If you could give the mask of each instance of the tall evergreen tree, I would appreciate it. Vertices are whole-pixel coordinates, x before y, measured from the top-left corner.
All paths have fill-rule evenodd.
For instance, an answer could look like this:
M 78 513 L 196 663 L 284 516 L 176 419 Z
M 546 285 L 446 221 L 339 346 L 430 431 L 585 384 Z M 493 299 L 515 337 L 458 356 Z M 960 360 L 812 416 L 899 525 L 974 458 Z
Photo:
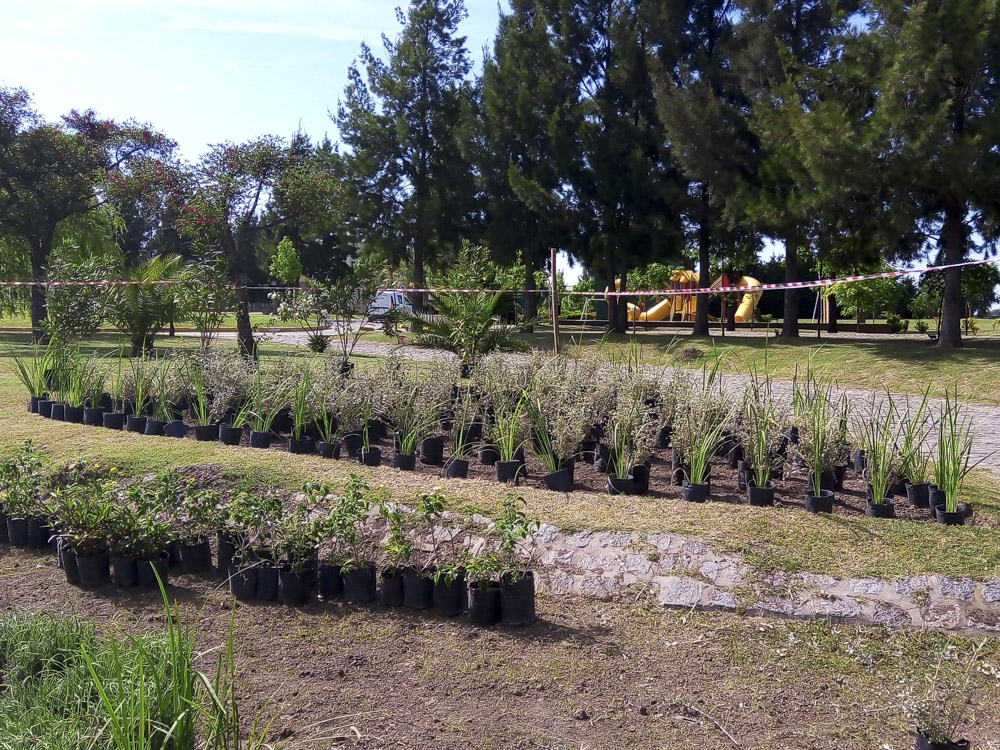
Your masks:
M 459 24 L 467 15 L 462 0 L 411 0 L 408 11 L 397 10 L 397 18 L 403 28 L 395 40 L 382 36 L 387 60 L 380 59 L 366 44 L 361 47 L 360 64 L 350 67 L 344 98 L 339 104 L 336 120 L 343 142 L 349 147 L 348 163 L 357 191 L 355 230 L 359 237 L 384 253 L 391 262 L 411 261 L 415 286 L 425 286 L 425 266 L 433 261 L 437 248 L 458 248 L 475 192 L 472 172 L 462 150 L 463 115 L 471 84 L 467 79 L 471 66 L 463 37 L 455 35 Z M 417 308 L 422 306 L 423 294 L 414 295 Z

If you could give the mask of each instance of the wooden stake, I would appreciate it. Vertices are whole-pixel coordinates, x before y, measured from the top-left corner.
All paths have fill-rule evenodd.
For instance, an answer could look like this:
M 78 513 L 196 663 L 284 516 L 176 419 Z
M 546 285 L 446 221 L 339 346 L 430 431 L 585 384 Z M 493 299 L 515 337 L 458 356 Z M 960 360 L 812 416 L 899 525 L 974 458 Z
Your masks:
M 550 292 L 554 342 L 554 353 L 559 354 L 559 325 L 556 275 L 557 273 L 557 248 L 551 248 L 550 277 Z

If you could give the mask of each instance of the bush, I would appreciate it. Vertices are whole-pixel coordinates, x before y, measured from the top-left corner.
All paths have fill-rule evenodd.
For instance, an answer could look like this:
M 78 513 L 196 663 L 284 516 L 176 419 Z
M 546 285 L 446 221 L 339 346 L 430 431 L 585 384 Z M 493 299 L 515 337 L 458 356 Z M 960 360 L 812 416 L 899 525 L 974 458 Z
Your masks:
M 886 317 L 886 322 L 889 328 L 892 333 L 900 333 L 909 329 L 909 321 L 901 319 L 900 315 L 893 313 L 889 313 Z

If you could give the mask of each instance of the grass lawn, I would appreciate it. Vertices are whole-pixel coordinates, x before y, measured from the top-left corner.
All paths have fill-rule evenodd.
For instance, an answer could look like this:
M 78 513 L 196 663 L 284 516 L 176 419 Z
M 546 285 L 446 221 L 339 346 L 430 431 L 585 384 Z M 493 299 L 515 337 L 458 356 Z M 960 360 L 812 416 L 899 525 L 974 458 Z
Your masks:
M 996 543 L 1000 514 L 1000 483 L 988 472 L 976 472 L 967 483 L 965 497 L 988 526 L 949 527 L 904 521 L 888 522 L 863 518 L 814 516 L 794 509 L 760 509 L 716 502 L 703 505 L 649 497 L 618 497 L 580 491 L 564 495 L 530 487 L 520 488 L 533 515 L 566 531 L 586 529 L 649 532 L 676 532 L 703 538 L 719 551 L 738 552 L 760 570 L 806 571 L 844 577 L 892 577 L 922 573 L 938 573 L 979 579 L 1000 577 L 1000 546 Z M 452 508 L 492 508 L 508 490 L 505 486 L 483 480 L 450 480 L 430 474 L 400 472 L 388 467 L 366 469 L 351 461 L 326 461 L 314 456 L 299 456 L 276 450 L 258 451 L 212 443 L 139 436 L 46 420 L 26 412 L 24 398 L 10 370 L 9 354 L 0 350 L 0 422 L 5 433 L 0 455 L 12 453 L 23 440 L 30 438 L 45 446 L 53 468 L 82 457 L 112 463 L 128 474 L 144 474 L 170 468 L 214 464 L 228 485 L 297 489 L 306 479 L 317 478 L 342 484 L 353 472 L 366 475 L 373 486 L 382 486 L 401 499 L 410 499 L 415 492 L 442 486 Z M 303 349 L 267 343 L 262 347 L 262 356 L 307 356 Z M 89 345 L 99 352 L 114 352 L 114 336 L 105 336 Z M 197 343 L 190 339 L 162 340 L 172 345 L 192 347 Z
M 274 327 L 298 329 L 294 324 L 285 324 L 269 315 L 261 313 L 250 313 L 251 325 L 263 329 Z M 31 330 L 31 325 L 30 317 L 24 315 L 0 317 L 0 328 Z M 230 314 L 225 319 L 222 325 L 223 330 L 235 330 L 236 326 L 235 314 Z M 176 324 L 178 329 L 190 328 L 190 324 L 182 321 Z

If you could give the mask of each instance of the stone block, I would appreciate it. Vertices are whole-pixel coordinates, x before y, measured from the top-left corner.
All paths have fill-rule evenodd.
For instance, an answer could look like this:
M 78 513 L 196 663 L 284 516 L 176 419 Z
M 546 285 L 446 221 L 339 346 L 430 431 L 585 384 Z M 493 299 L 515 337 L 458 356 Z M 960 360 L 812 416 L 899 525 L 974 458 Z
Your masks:
M 673 606 L 692 607 L 700 604 L 705 586 L 698 582 L 687 579 L 674 579 L 662 587 L 660 594 L 660 600 L 663 605 Z

